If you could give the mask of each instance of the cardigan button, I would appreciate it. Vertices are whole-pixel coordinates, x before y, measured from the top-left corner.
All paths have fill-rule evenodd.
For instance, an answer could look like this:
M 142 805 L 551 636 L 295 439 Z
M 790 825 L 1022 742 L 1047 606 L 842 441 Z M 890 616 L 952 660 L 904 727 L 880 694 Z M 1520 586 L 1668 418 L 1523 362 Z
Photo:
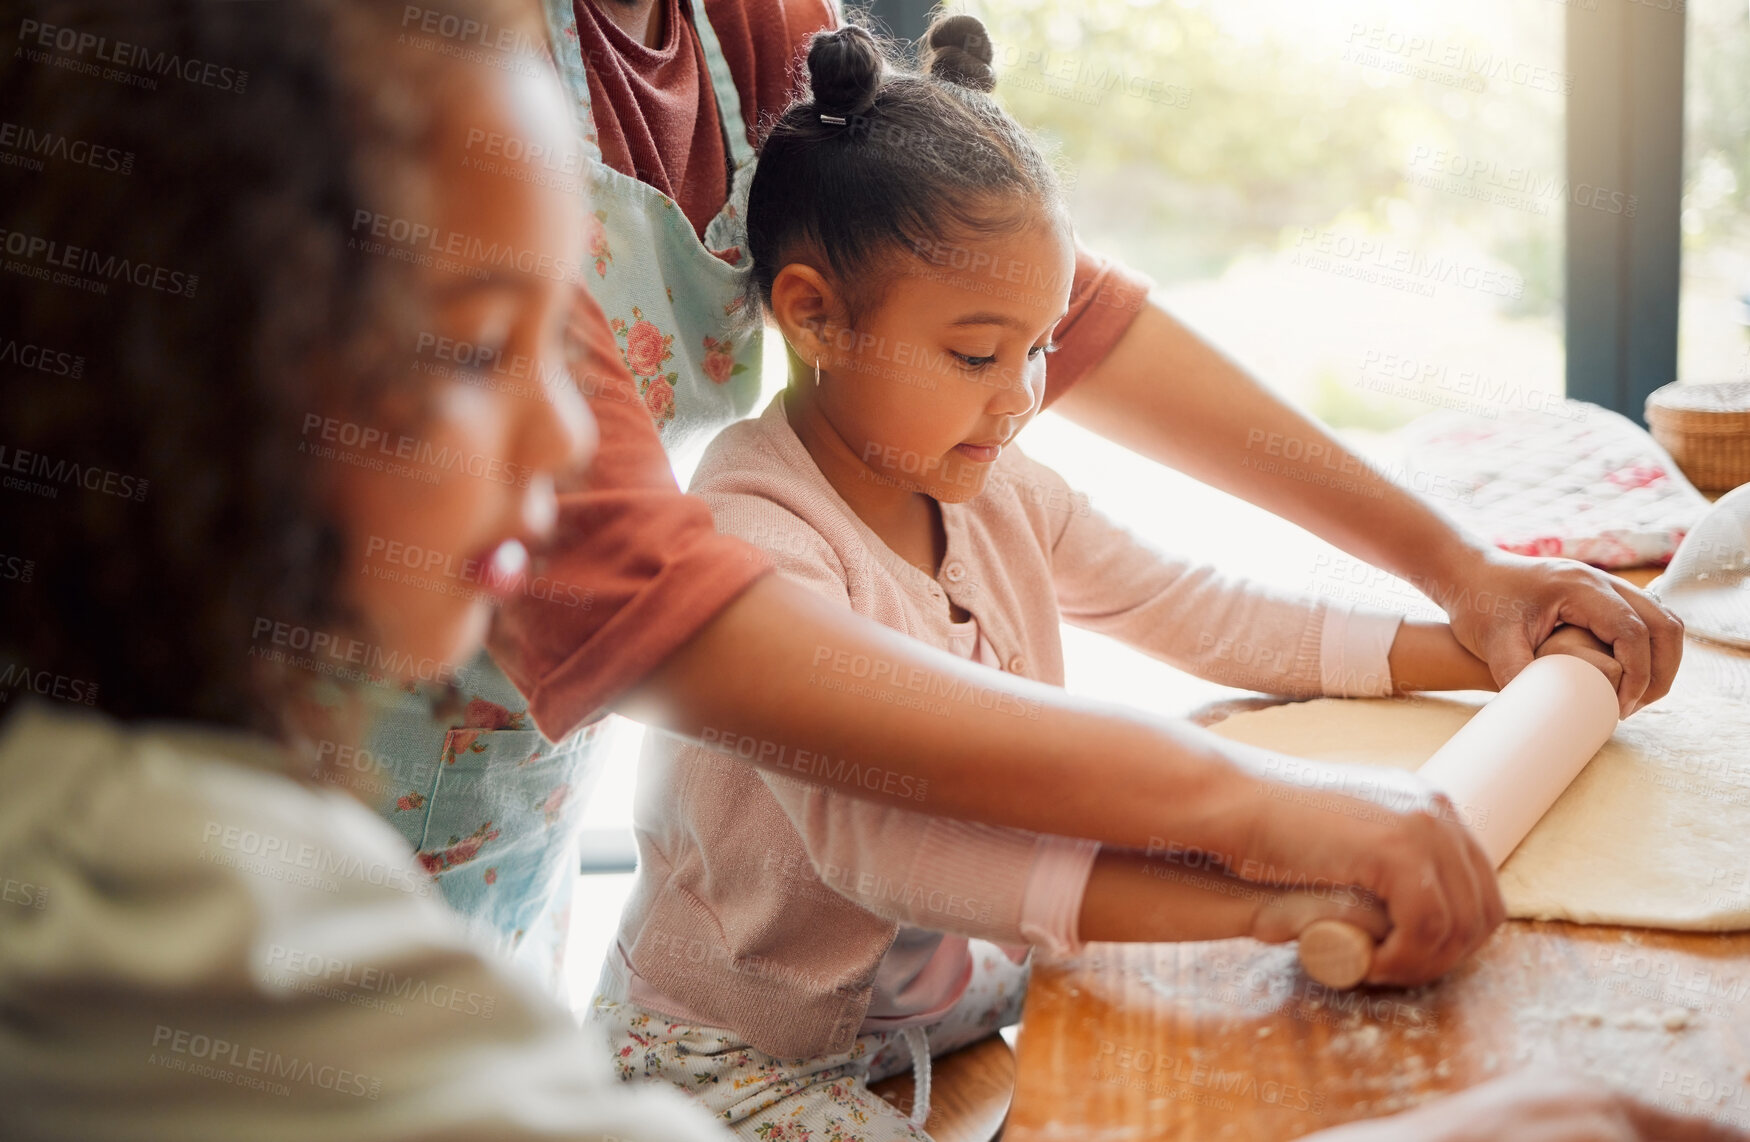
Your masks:
M 951 583 L 958 583 L 965 578 L 966 570 L 963 564 L 957 561 L 949 562 L 944 568 L 942 573 Z
M 1020 674 L 1024 672 L 1027 666 L 1027 660 L 1022 656 L 1017 654 L 1010 659 L 1007 666 L 1007 670 L 1011 673 Z

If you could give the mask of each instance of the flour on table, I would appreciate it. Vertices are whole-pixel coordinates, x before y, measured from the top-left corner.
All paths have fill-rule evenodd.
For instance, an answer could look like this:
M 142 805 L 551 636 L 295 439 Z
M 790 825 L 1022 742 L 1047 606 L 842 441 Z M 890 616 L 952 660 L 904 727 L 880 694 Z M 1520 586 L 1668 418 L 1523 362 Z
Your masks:
M 1705 701 L 1673 695 L 1625 720 L 1501 868 L 1500 883 L 1511 917 L 1699 931 L 1750 929 L 1750 705 L 1715 696 Z M 1472 698 L 1320 699 L 1240 713 L 1209 728 L 1219 736 L 1300 758 L 1417 769 L 1479 709 L 1487 695 Z

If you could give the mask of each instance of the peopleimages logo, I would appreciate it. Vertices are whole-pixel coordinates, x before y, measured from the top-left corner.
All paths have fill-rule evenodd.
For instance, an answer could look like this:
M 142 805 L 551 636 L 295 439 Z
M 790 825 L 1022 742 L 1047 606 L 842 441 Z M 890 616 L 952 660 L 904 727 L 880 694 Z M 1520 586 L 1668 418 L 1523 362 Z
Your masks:
M 399 1004 L 388 1006 L 357 1002 L 361 992 L 490 1019 L 494 1018 L 497 997 L 426 979 L 422 974 L 402 975 L 383 965 L 358 962 L 274 943 L 269 949 L 267 964 L 277 984 L 326 998 L 344 998 L 354 1006 L 370 1006 L 405 1014 Z
M 84 357 L 61 351 L 54 350 L 32 343 L 0 337 L 0 366 L 11 366 L 35 371 L 54 376 L 62 376 L 77 379 L 82 378 L 85 362 Z
M 359 208 L 353 216 L 353 242 L 368 253 L 387 253 L 391 244 L 405 251 L 422 265 L 425 257 L 438 256 L 441 260 L 430 263 L 441 268 L 452 268 L 477 276 L 491 269 L 507 269 L 530 275 L 577 284 L 583 281 L 582 264 L 532 249 L 519 249 L 507 244 L 487 241 L 462 231 L 444 230 L 429 224 Z M 463 263 L 451 263 L 448 259 L 465 259 Z
M 304 418 L 299 451 L 324 459 L 340 459 L 358 466 L 412 475 L 433 483 L 438 472 L 469 476 L 520 488 L 528 487 L 535 470 L 495 456 L 469 453 L 404 434 L 392 434 L 385 429 L 308 412 Z M 340 448 L 357 450 L 343 453 Z
M 749 761 L 769 769 L 780 769 L 803 775 L 818 783 L 854 786 L 902 799 L 925 800 L 929 781 L 875 766 L 871 766 L 813 751 L 716 728 L 705 728 L 700 735 L 700 744 L 715 752 Z
M 1303 227 L 1295 244 L 1289 264 L 1322 271 L 1427 297 L 1435 296 L 1437 286 L 1450 285 L 1495 296 L 1519 300 L 1524 294 L 1525 280 L 1517 274 L 1462 262 L 1446 255 L 1432 256 L 1378 237 Z
M 107 287 L 101 279 L 129 284 L 177 296 L 194 298 L 199 279 L 197 275 L 94 250 L 15 230 L 0 230 L 0 251 L 20 261 L 7 264 L 7 270 L 56 280 L 55 270 L 70 280 L 57 283 L 77 285 L 92 292 L 107 293 Z M 76 274 L 89 275 L 81 279 L 71 278 Z
M 1541 214 L 1548 212 L 1549 202 L 1566 201 L 1581 207 L 1630 218 L 1635 217 L 1638 207 L 1638 196 L 1534 171 L 1526 167 L 1506 166 L 1494 160 L 1422 144 L 1412 148 L 1407 165 L 1411 181 L 1424 186 Z
M 1359 22 L 1353 23 L 1344 48 L 1342 60 L 1469 90 L 1482 92 L 1492 80 L 1543 92 L 1569 94 L 1573 86 L 1572 76 L 1558 69 L 1457 42 L 1385 26 L 1372 26 Z
M 936 699 L 975 704 L 978 708 L 1035 720 L 1040 716 L 1042 705 L 1038 699 L 1026 698 L 1004 689 L 976 685 L 959 676 L 942 674 L 881 658 L 824 645 L 817 645 L 811 665 L 817 673 L 832 673 Z
M 50 498 L 59 493 L 55 486 L 72 486 L 136 501 L 144 501 L 150 482 L 97 466 L 64 459 L 58 459 L 41 453 L 0 444 L 0 472 L 10 472 L 47 482 Z
M 38 171 L 44 170 L 46 158 L 111 173 L 131 174 L 135 158 L 133 153 L 21 124 L 10 122 L 0 122 L 0 156 L 0 161 Z
M 14 692 L 22 691 L 65 702 L 95 706 L 100 688 L 95 684 L 47 670 L 34 670 L 22 663 L 10 663 L 0 670 L 0 700 L 9 699 Z
M 1322 1114 L 1327 1099 L 1323 1091 L 1268 1079 L 1260 1080 L 1256 1075 L 1240 1070 L 1225 1070 L 1197 1060 L 1182 1058 L 1102 1038 L 1098 1044 L 1093 1078 L 1108 1084 L 1139 1089 L 1171 1097 L 1202 1095 L 1216 1100 L 1207 1104 L 1216 1109 L 1233 1110 L 1232 1102 L 1219 1096 L 1233 1095 L 1263 1106 Z
M 418 657 L 341 634 L 259 616 L 254 620 L 248 656 L 355 682 L 374 682 L 386 679 L 411 679 L 440 684 L 459 683 L 465 679 L 465 668 L 428 657 Z
M 160 1024 L 155 1027 L 149 1062 L 210 1077 L 236 1085 L 255 1087 L 258 1083 L 285 1080 L 313 1086 L 323 1090 L 377 1100 L 383 1080 L 347 1069 L 229 1040 Z
M 367 862 L 356 853 L 335 851 L 306 841 L 295 841 L 269 832 L 208 820 L 203 827 L 201 842 L 204 847 L 201 858 L 206 863 L 267 874 L 298 872 L 310 875 L 288 878 L 338 892 L 340 880 L 360 882 L 423 897 L 432 896 L 433 882 L 412 866 L 379 861 Z M 288 879 L 284 874 L 275 879 Z
M 32 62 L 46 63 L 79 73 L 156 90 L 156 78 L 173 78 L 242 95 L 247 86 L 249 72 L 169 51 L 162 51 L 72 28 L 25 18 L 19 24 L 20 55 Z M 60 52 L 62 59 L 53 59 L 48 52 Z

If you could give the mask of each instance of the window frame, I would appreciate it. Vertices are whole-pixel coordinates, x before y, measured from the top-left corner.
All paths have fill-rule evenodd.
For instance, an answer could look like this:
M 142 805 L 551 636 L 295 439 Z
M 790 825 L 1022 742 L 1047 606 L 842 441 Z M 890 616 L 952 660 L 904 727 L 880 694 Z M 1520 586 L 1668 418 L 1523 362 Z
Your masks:
M 1614 215 L 1577 202 L 1582 195 L 1570 192 L 1566 211 L 1564 329 L 1567 396 L 1607 407 L 1643 423 L 1645 400 L 1656 388 L 1677 379 L 1684 123 L 1684 63 L 1687 16 L 1685 0 L 1598 0 L 1569 4 L 1565 36 L 1571 86 L 1565 103 L 1566 171 L 1571 188 L 1604 186 L 1635 203 L 1634 213 Z

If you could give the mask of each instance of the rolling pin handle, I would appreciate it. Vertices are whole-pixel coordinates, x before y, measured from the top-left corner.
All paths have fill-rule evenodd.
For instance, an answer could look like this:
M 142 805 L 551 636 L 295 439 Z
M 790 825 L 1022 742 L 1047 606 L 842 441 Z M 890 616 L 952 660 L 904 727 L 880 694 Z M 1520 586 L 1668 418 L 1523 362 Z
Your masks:
M 1371 969 L 1375 944 L 1372 936 L 1362 929 L 1344 921 L 1326 919 L 1313 922 L 1300 932 L 1298 939 L 1299 959 L 1307 975 L 1321 984 L 1340 991 L 1352 988 L 1361 982 Z

